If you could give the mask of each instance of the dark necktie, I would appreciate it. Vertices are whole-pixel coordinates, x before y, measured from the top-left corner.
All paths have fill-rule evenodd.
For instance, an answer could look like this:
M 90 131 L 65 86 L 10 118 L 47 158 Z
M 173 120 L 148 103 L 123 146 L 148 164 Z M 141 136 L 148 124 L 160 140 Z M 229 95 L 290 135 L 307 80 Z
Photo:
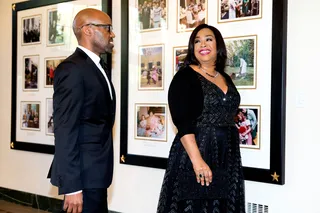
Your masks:
M 107 66 L 107 65 L 102 58 L 101 58 L 99 62 L 106 74 L 109 80 L 111 76 L 110 77 L 109 72 Z

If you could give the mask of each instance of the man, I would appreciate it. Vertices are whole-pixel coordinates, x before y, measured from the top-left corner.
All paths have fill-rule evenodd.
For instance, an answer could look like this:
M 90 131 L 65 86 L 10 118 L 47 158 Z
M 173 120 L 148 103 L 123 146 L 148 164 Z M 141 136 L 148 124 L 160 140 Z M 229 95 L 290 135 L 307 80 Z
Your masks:
M 54 82 L 53 109 L 53 114 L 55 141 L 55 152 L 53 162 L 49 174 L 52 184 L 58 187 L 59 193 L 65 195 L 63 209 L 68 212 L 77 213 L 81 212 L 86 213 L 100 213 L 107 212 L 107 189 L 110 185 L 112 181 L 113 169 L 113 152 L 112 131 L 115 115 L 115 93 L 111 81 L 100 63 L 100 54 L 108 52 L 112 53 L 114 33 L 112 31 L 112 25 L 110 17 L 102 11 L 94 9 L 84 9 L 75 16 L 73 23 L 73 30 L 79 45 L 75 52 L 61 63 L 59 65 L 55 71 Z

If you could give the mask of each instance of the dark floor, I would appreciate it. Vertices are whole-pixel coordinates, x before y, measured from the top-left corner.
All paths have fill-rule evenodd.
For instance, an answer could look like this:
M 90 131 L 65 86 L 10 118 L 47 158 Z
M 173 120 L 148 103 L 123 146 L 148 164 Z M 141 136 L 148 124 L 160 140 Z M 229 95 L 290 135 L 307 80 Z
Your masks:
M 35 209 L 33 208 L 20 205 L 12 203 L 2 200 L 0 200 L 0 213 L 48 213 L 48 212 L 40 210 Z

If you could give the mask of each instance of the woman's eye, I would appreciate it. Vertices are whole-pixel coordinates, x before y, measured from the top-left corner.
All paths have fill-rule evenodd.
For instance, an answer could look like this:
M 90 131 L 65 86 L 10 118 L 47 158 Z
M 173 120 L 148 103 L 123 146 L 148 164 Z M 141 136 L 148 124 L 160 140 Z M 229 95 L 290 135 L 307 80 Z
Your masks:
M 207 38 L 206 41 L 212 41 L 212 38 Z
M 195 44 L 200 42 L 200 40 L 195 40 L 194 44 L 195 42 Z

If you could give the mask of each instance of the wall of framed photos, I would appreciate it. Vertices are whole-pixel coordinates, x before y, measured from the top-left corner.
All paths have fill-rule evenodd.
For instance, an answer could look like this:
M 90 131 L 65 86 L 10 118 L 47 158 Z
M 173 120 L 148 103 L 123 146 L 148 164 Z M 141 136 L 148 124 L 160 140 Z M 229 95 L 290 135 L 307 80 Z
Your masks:
M 268 212 L 277 213 L 288 212 L 292 213 L 309 212 L 317 212 L 319 199 L 318 193 L 320 189 L 318 182 L 319 173 L 318 168 L 318 151 L 320 147 L 318 140 L 318 124 L 317 113 L 318 81 L 320 74 L 314 66 L 318 60 L 318 52 L 320 48 L 318 41 L 320 33 L 315 26 L 318 26 L 318 10 L 320 2 L 316 0 L 311 0 L 307 3 L 297 0 L 291 0 L 288 6 L 288 30 L 287 81 L 286 142 L 286 184 L 282 186 L 246 181 L 246 201 L 270 206 Z M 46 176 L 52 160 L 52 155 L 9 149 L 11 126 L 11 59 L 11 33 L 4 33 L 0 41 L 1 63 L 0 82 L 0 98 L 1 102 L 0 113 L 1 120 L 0 125 L 0 186 L 50 197 L 57 197 L 56 188 L 52 187 Z M 139 166 L 120 164 L 120 132 L 121 124 L 120 120 L 121 109 L 120 105 L 122 76 L 121 65 L 124 60 L 121 56 L 121 47 L 126 41 L 121 41 L 121 14 L 114 12 L 113 17 L 114 30 L 116 35 L 115 44 L 115 52 L 113 56 L 113 68 L 112 77 L 117 93 L 118 99 L 116 121 L 114 128 L 115 166 L 115 172 L 112 185 L 109 191 L 109 208 L 114 211 L 125 213 L 155 212 L 163 176 L 165 170 Z M 0 12 L 2 20 L 0 28 L 7 32 L 11 32 L 12 3 L 21 2 L 18 0 L 0 1 Z M 121 1 L 114 0 L 113 5 L 113 11 L 122 11 Z M 173 64 L 166 61 L 169 72 L 173 72 Z M 143 112 L 145 105 L 145 101 L 140 101 L 138 106 Z M 169 49 L 166 53 L 173 55 L 173 50 Z M 173 46 L 185 46 L 182 42 Z M 137 106 L 133 104 L 132 110 L 136 110 Z M 138 87 L 138 80 L 134 85 Z M 175 33 L 177 27 L 173 26 Z M 46 103 L 45 97 L 42 103 Z M 45 63 L 43 59 L 39 62 Z M 261 67 L 258 62 L 257 67 Z
M 284 184 L 285 121 L 286 67 L 282 65 L 286 63 L 286 0 L 275 6 L 275 1 L 253 0 L 255 1 L 229 0 L 210 1 L 204 0 L 147 1 L 139 0 L 122 0 L 122 23 L 122 42 L 122 60 L 126 61 L 122 64 L 121 95 L 121 163 L 159 168 L 165 168 L 169 150 L 176 133 L 176 129 L 171 120 L 167 102 L 167 93 L 171 80 L 181 66 L 186 55 L 189 38 L 193 29 L 203 23 L 217 27 L 225 40 L 228 56 L 225 71 L 232 79 L 241 96 L 241 103 L 235 119 L 235 125 L 239 128 L 240 144 L 245 175 L 245 179 L 255 181 L 279 184 Z M 147 109 L 143 114 L 136 106 L 143 104 Z M 164 107 L 161 112 L 154 112 L 160 105 Z M 272 174 L 279 175 L 280 179 L 272 179 Z M 246 130 L 251 127 L 251 131 Z

